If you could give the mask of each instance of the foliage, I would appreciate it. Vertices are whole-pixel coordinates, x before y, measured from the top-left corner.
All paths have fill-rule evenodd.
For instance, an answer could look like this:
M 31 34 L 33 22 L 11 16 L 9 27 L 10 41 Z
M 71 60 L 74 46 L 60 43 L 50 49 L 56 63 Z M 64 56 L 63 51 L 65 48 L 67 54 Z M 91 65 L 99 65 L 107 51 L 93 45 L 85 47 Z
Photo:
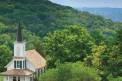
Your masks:
M 121 48 L 121 36 L 122 38 L 121 33 L 121 29 L 118 31 L 117 32 L 116 37 L 114 43 L 111 44 L 111 47 L 109 43 L 109 46 L 105 45 L 107 44 L 102 44 L 93 46 L 92 51 L 92 55 L 86 57 L 88 58 L 85 58 L 85 62 L 87 66 L 91 66 L 96 67 L 99 71 L 100 69 L 100 74 L 102 78 L 102 81 L 108 81 L 107 78 L 108 75 L 111 74 L 112 74 L 112 75 L 114 78 L 120 76 L 122 76 L 122 69 L 121 65 L 122 63 Z
M 50 2 L 51 1 L 45 0 L 25 0 L 0 0 L 0 21 L 9 24 L 14 24 L 18 22 L 19 21 L 23 21 L 26 29 L 34 33 L 36 33 L 36 35 L 43 36 L 45 36 L 45 34 L 51 31 L 53 31 L 57 29 L 60 29 L 65 27 L 65 25 L 71 25 L 80 24 L 82 26 L 86 27 L 91 30 L 98 29 L 102 29 L 100 30 L 105 32 L 104 33 L 112 33 L 110 32 L 106 31 L 108 30 L 112 31 L 113 34 L 113 29 L 117 29 L 119 27 L 113 24 L 115 24 L 115 23 L 108 19 L 106 19 L 100 16 L 93 15 L 89 13 L 85 12 L 81 12 L 77 11 L 72 8 L 55 4 Z
M 111 76 L 113 75 L 109 75 L 108 77 L 109 81 L 122 81 L 122 77 L 115 77 L 117 78 L 113 77 Z
M 111 66 L 110 70 L 111 68 L 111 72 L 114 77 L 121 76 L 122 76 L 122 66 L 121 68 L 122 64 L 122 39 L 121 41 L 122 37 L 122 31 L 121 33 L 122 29 L 121 29 L 118 31 L 117 32 L 115 45 L 112 47 L 110 55 L 110 61 L 109 61 L 111 65 L 110 68 Z
M 100 81 L 100 77 L 97 75 L 97 71 L 93 68 L 89 68 L 84 66 L 82 63 L 78 62 L 76 63 L 68 63 L 62 64 L 58 66 L 54 69 L 50 69 L 40 77 L 40 81 Z
M 93 66 L 94 66 L 99 69 L 102 69 L 103 67 L 108 65 L 108 61 L 107 63 L 108 59 L 108 55 L 107 51 L 108 53 L 107 46 L 103 44 L 103 45 L 96 46 L 96 44 L 92 49 L 92 55 L 93 57 L 92 62 Z
M 104 36 L 103 31 L 102 31 L 99 29 L 94 29 L 96 30 L 92 30 L 90 34 L 91 34 L 91 35 L 95 40 L 95 44 L 99 45 L 101 42 L 105 41 L 105 40 Z
M 0 76 L 0 81 L 3 81 L 3 77 Z
M 44 36 L 44 40 L 43 44 L 45 52 L 45 57 L 46 55 L 49 62 L 49 64 L 54 65 L 54 64 L 58 63 L 70 62 L 74 62 L 78 60 L 83 60 L 83 58 L 87 56 L 87 53 L 88 55 L 91 51 L 92 46 L 94 43 L 94 41 L 87 30 L 87 29 L 84 28 L 79 26 L 80 25 L 75 25 L 71 26 L 65 29 L 56 31 L 52 33 L 49 33 L 45 38 Z M 55 63 L 53 64 L 51 63 Z
M 12 56 L 12 52 L 11 51 L 8 47 L 4 45 L 0 45 L 0 71 L 4 71 L 4 68 L 10 60 Z
M 119 53 L 122 54 L 122 50 L 121 52 L 122 48 L 122 28 L 118 29 L 116 37 L 116 44 L 118 45 L 119 49 Z
M 107 77 L 109 73 L 109 61 L 108 63 L 109 59 L 109 50 L 107 46 L 105 44 L 101 43 L 99 46 L 95 45 L 94 45 L 92 49 L 92 53 L 89 57 L 88 55 L 86 59 L 85 57 L 85 62 L 87 66 L 92 66 L 98 69 L 99 73 L 99 74 L 102 78 L 102 81 L 107 81 Z

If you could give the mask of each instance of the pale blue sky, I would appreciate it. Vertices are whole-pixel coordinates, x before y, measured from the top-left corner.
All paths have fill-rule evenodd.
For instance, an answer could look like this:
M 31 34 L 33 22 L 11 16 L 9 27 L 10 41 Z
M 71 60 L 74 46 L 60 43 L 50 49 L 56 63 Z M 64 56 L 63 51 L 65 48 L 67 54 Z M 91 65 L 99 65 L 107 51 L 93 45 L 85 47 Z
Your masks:
M 107 7 L 118 8 L 122 8 L 122 0 L 50 0 L 50 1 L 60 4 L 73 7 Z

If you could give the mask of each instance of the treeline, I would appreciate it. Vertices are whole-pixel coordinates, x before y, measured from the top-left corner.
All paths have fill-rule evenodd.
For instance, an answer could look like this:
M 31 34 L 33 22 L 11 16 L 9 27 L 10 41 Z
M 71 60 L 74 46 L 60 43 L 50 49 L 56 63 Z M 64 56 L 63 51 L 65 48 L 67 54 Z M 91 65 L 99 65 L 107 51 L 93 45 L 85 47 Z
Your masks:
M 44 38 L 43 44 L 44 48 L 44 53 L 48 61 L 49 65 L 49 67 L 56 67 L 55 71 L 56 70 L 57 70 L 59 65 L 68 62 L 75 62 L 80 61 L 85 65 L 81 68 L 80 68 L 78 72 L 85 67 L 93 68 L 97 69 L 96 72 L 96 73 L 101 79 L 100 81 L 111 81 L 112 79 L 110 78 L 116 78 L 112 81 L 121 81 L 122 79 L 118 77 L 122 77 L 122 51 L 121 53 L 122 47 L 122 29 L 120 29 L 117 31 L 116 32 L 114 40 L 115 39 L 112 43 L 112 40 L 106 41 L 106 39 L 101 33 L 100 35 L 100 31 L 95 32 L 94 34 L 90 32 L 85 28 L 78 25 L 74 25 L 62 30 L 58 30 L 52 33 L 50 33 L 45 37 Z M 44 78 L 45 81 L 50 81 L 51 78 L 52 81 L 73 81 L 73 79 L 71 80 L 69 79 L 73 77 L 70 74 L 70 73 L 65 76 L 69 77 L 71 77 L 65 80 L 62 76 L 65 75 L 65 72 L 59 76 L 55 74 L 53 74 L 53 72 L 51 77 L 50 70 L 45 74 L 44 74 L 40 80 Z M 89 79 L 90 75 L 88 76 L 86 76 L 82 74 L 84 72 L 81 72 L 81 74 L 82 75 L 78 77 L 77 75 L 76 81 L 99 81 L 99 80 L 100 79 L 94 80 L 96 79 L 92 80 L 93 77 L 93 75 L 91 79 Z M 56 80 L 52 80 L 53 79 L 57 78 L 55 77 L 60 77 L 63 79 Z M 61 66 L 67 71 L 67 65 L 65 68 L 65 64 Z M 88 74 L 93 72 L 85 70 Z M 77 71 L 75 71 L 74 74 L 72 72 L 72 75 L 78 74 L 77 73 Z M 74 71 L 74 69 L 71 69 L 71 71 Z M 82 80 L 81 77 L 82 76 L 84 76 Z M 77 67 L 77 66 L 75 68 L 79 69 Z M 48 77 L 50 77 L 50 79 L 48 79 Z M 87 78 L 87 79 L 84 78 L 88 77 Z M 96 37 L 97 35 L 97 39 Z M 48 74 L 49 71 L 49 75 Z M 79 65 L 80 67 L 80 64 Z M 94 77 L 95 79 L 95 76 Z
M 30 31 L 36 34 L 37 35 L 41 36 L 45 36 L 47 32 L 53 31 L 57 29 L 62 29 L 66 27 L 66 25 L 73 25 L 78 24 L 84 27 L 86 27 L 90 30 L 99 29 L 104 31 L 104 33 L 107 33 L 109 31 L 113 31 L 113 29 L 117 29 L 120 26 L 117 22 L 116 24 L 110 20 L 104 18 L 100 16 L 96 16 L 88 13 L 86 12 L 79 12 L 73 9 L 73 8 L 62 6 L 52 3 L 47 0 L 12 0 L 0 0 L 0 21 L 4 23 L 13 25 L 14 24 L 20 21 L 22 21 L 26 27 L 25 28 Z

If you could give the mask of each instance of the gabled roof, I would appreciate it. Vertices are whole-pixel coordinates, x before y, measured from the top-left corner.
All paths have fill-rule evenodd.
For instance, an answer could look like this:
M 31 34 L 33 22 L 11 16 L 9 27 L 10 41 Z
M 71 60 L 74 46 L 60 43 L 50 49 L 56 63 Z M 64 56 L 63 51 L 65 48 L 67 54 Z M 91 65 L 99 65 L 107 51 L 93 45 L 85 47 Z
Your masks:
M 29 50 L 27 51 L 26 52 L 26 56 L 27 60 L 29 60 L 35 67 L 37 69 L 41 68 L 46 66 L 46 60 L 35 50 Z
M 6 71 L 7 72 L 0 73 L 1 76 L 28 76 L 33 74 L 33 71 L 26 69 L 14 69 L 10 70 Z

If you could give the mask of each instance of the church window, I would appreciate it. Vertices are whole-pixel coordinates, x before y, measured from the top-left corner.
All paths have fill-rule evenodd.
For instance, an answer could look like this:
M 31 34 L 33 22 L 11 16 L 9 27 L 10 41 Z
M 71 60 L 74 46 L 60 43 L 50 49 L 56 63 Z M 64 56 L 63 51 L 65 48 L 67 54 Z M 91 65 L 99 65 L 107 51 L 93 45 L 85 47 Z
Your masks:
M 24 60 L 23 63 L 23 67 L 25 70 L 26 66 L 26 60 Z
M 22 70 L 22 61 L 20 61 L 20 67 Z
M 20 68 L 20 61 L 17 61 L 17 68 Z
M 17 69 L 22 69 L 22 61 L 14 61 L 14 68 Z
M 14 61 L 14 68 L 16 68 L 16 61 Z

